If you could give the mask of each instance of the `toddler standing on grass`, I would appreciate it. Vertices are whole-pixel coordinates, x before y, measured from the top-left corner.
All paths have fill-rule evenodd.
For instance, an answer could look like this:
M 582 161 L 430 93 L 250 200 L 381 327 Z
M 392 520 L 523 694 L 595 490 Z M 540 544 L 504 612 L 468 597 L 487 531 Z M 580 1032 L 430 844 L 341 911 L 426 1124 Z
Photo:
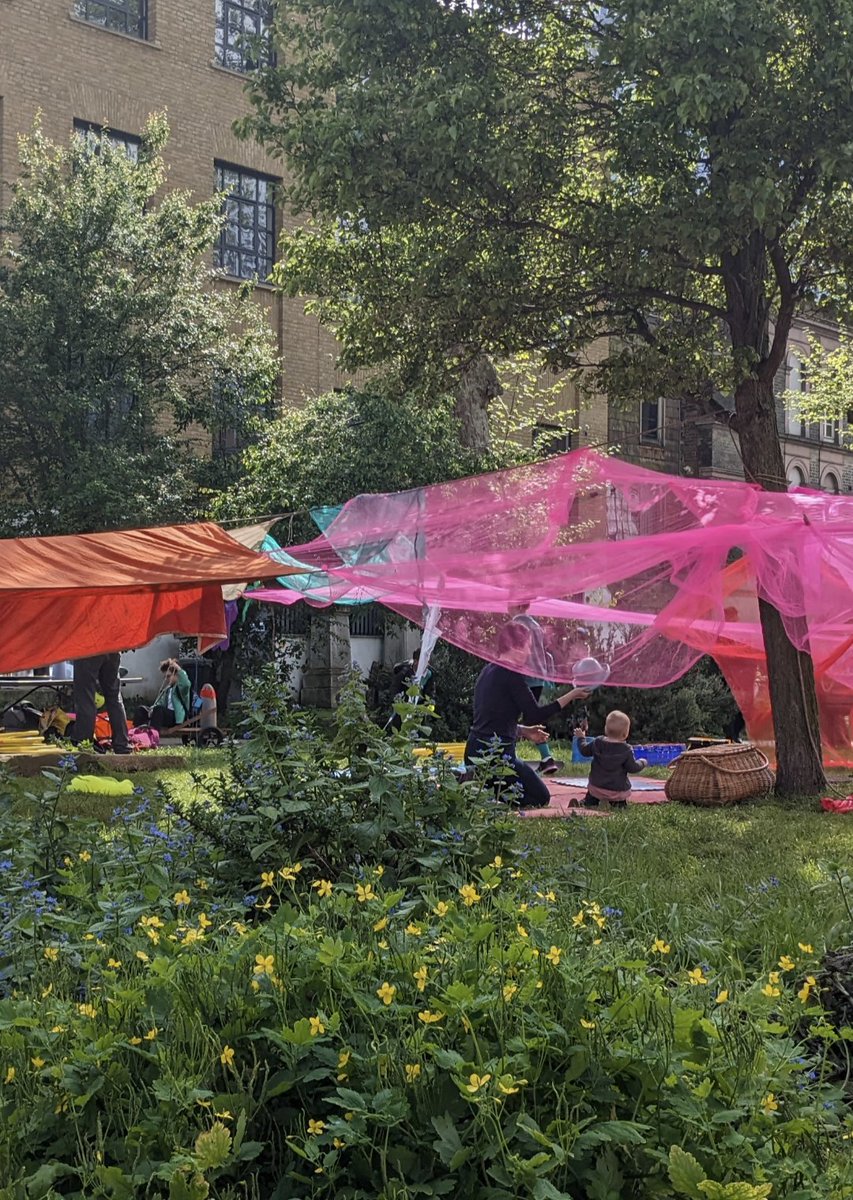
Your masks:
M 632 749 L 627 743 L 630 730 L 630 718 L 623 712 L 614 709 L 606 716 L 604 737 L 587 738 L 583 728 L 575 729 L 580 754 L 593 760 L 591 764 L 588 791 L 582 803 L 587 807 L 597 808 L 602 800 L 608 801 L 612 808 L 625 809 L 631 792 L 630 774 L 641 772 L 648 764 L 645 758 L 635 759 Z

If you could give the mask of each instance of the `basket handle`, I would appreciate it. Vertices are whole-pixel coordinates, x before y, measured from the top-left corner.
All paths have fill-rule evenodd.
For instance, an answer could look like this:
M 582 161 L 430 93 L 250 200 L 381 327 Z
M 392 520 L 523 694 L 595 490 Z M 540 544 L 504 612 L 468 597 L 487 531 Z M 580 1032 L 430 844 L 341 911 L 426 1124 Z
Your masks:
M 769 761 L 762 751 L 758 750 L 758 753 L 763 761 L 760 765 L 742 768 L 727 768 L 715 763 L 704 756 L 700 756 L 699 760 L 712 769 L 724 774 L 733 775 L 740 775 L 760 771 L 769 767 Z

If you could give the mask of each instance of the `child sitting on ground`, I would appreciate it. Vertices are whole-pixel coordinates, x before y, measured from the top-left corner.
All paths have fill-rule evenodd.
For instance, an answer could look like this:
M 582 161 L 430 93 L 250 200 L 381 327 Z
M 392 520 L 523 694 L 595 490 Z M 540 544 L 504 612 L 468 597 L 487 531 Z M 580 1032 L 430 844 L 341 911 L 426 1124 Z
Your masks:
M 584 736 L 586 731 L 580 727 L 575 729 L 580 754 L 593 760 L 590 770 L 588 790 L 583 802 L 586 807 L 597 808 L 602 800 L 607 800 L 612 808 L 625 809 L 631 790 L 630 774 L 641 772 L 648 764 L 646 758 L 635 759 L 632 749 L 627 743 L 630 730 L 630 718 L 623 712 L 614 709 L 606 716 L 604 735 L 592 739 Z

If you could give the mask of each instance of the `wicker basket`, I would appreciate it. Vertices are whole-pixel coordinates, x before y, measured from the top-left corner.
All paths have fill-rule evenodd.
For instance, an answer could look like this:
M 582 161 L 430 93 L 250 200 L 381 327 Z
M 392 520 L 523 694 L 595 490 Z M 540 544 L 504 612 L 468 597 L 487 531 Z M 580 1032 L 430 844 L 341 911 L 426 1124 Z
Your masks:
M 757 747 L 748 743 L 733 743 L 687 751 L 672 763 L 672 774 L 664 786 L 667 799 L 705 806 L 724 806 L 766 794 L 774 785 L 774 777 L 766 757 Z

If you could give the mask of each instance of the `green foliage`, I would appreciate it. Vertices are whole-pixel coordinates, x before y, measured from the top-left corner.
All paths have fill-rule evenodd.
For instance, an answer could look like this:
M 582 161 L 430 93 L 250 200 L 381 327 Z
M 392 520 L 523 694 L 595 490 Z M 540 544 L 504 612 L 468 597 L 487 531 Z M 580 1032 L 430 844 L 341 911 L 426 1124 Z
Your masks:
M 808 390 L 786 391 L 784 397 L 786 407 L 795 412 L 806 422 L 821 420 L 846 420 L 851 410 L 851 397 L 853 393 L 853 345 L 849 338 L 843 337 L 838 346 L 830 350 L 825 349 L 817 337 L 809 336 L 809 353 L 802 358 L 801 369 L 808 382 Z
M 430 668 L 434 673 L 428 694 L 436 712 L 431 717 L 431 734 L 438 741 L 465 740 L 470 729 L 474 687 L 478 676 L 484 665 L 482 660 L 445 641 L 439 641 L 434 648 L 430 661 Z M 394 696 L 394 684 L 391 669 L 380 669 L 372 674 L 374 715 L 380 725 L 384 725 L 391 713 Z
M 287 855 L 256 881 L 256 897 L 236 894 L 220 849 L 171 813 L 137 797 L 105 827 L 80 819 L 65 830 L 59 868 L 46 867 L 43 837 L 5 803 L 0 817 L 3 996 L 0 1001 L 0 1198 L 106 1196 L 136 1200 L 233 1200 L 247 1196 L 349 1200 L 457 1194 L 473 1200 L 655 1199 L 674 1194 L 722 1200 L 842 1200 L 852 1183 L 845 1136 L 853 1123 L 827 1066 L 826 1047 L 845 1045 L 851 1031 L 832 1028 L 821 1009 L 818 987 L 803 998 L 803 979 L 820 972 L 811 947 L 796 947 L 796 932 L 758 948 L 749 923 L 763 904 L 778 909 L 776 898 L 759 893 L 739 919 L 697 902 L 694 915 L 716 923 L 716 934 L 697 944 L 677 908 L 632 917 L 614 906 L 520 851 L 437 874 L 404 890 L 370 859 L 348 879 L 313 878 Z M 608 822 L 590 822 L 584 836 L 606 839 Z M 354 706 L 340 735 L 356 734 L 361 720 Z M 49 805 L 68 775 L 46 780 Z M 731 814 L 698 814 L 720 827 Z
M 414 769 L 409 738 L 432 713 L 423 705 L 404 704 L 401 734 L 388 739 L 367 715 L 361 683 L 355 676 L 344 688 L 330 725 L 321 728 L 312 711 L 294 711 L 273 668 L 248 685 L 242 733 L 233 750 L 230 775 L 202 785 L 208 798 L 199 797 L 185 811 L 190 820 L 227 851 L 229 871 L 244 886 L 249 887 L 261 868 L 277 867 L 285 853 L 305 861 L 307 872 L 334 880 L 349 875 L 356 865 L 369 860 L 380 865 L 388 881 L 412 884 L 478 867 L 505 850 L 513 832 L 503 804 L 496 803 L 489 790 L 460 784 L 449 763 L 440 761 L 432 773 Z
M 162 192 L 167 177 L 161 155 L 167 140 L 166 122 L 160 116 L 150 120 L 136 164 L 104 137 L 95 151 L 79 136 L 64 148 L 51 144 L 38 128 L 21 143 L 21 172 L 1 224 L 5 235 L 0 252 L 0 484 L 7 502 L 1 521 L 7 535 L 66 533 L 184 519 L 198 513 L 204 489 L 217 483 L 217 468 L 206 461 L 211 431 L 222 424 L 242 430 L 274 395 L 279 363 L 265 318 L 245 294 L 212 289 L 208 258 L 221 222 L 218 199 L 191 206 L 185 192 Z
M 307 400 L 302 408 L 288 410 L 265 427 L 258 443 L 245 451 L 243 476 L 216 504 L 217 516 L 270 512 L 291 512 L 316 506 L 338 505 L 362 493 L 400 491 L 464 476 L 521 459 L 521 448 L 507 449 L 501 457 L 475 454 L 461 446 L 450 399 L 444 395 L 425 405 L 420 394 L 401 392 L 391 385 L 377 385 L 369 390 L 348 390 Z M 298 538 L 316 535 L 316 527 L 307 518 L 288 525 L 281 536 L 288 545 Z
M 602 732 L 607 712 L 617 708 L 626 712 L 632 719 L 631 739 L 635 742 L 680 742 L 695 734 L 704 733 L 723 737 L 726 727 L 737 713 L 737 706 L 724 679 L 711 660 L 706 658 L 701 660 L 679 680 L 667 687 L 655 689 L 629 689 L 607 688 L 593 694 L 586 703 L 590 719 L 590 730 L 596 733 Z
M 450 346 L 472 343 L 499 356 L 537 348 L 558 365 L 576 365 L 596 334 L 616 334 L 597 376 L 621 396 L 727 392 L 752 372 L 769 381 L 780 362 L 792 313 L 823 308 L 836 316 L 849 311 L 852 154 L 845 130 L 853 116 L 851 48 L 842 33 L 853 21 L 851 0 L 795 0 L 793 6 L 765 0 L 744 7 L 725 0 L 670 0 L 654 5 L 622 0 L 602 8 L 577 0 L 555 6 L 536 0 L 492 0 L 477 5 L 393 0 L 353 6 L 348 0 L 295 0 L 277 13 L 278 60 L 249 83 L 254 109 L 243 125 L 287 161 L 288 199 L 313 222 L 287 235 L 278 280 L 289 292 L 319 296 L 319 315 L 339 331 L 348 365 L 439 360 Z M 770 345 L 770 313 L 780 333 Z

